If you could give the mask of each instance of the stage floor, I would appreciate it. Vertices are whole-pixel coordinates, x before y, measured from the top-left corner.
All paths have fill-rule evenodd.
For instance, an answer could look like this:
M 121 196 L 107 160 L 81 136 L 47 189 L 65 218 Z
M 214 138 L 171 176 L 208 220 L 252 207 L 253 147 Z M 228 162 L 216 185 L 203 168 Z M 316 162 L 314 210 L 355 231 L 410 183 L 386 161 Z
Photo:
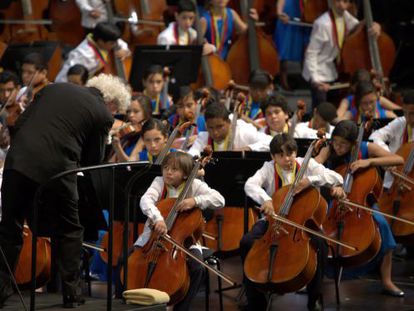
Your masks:
M 381 294 L 381 284 L 378 278 L 374 275 L 355 280 L 345 280 L 341 282 L 340 289 L 341 304 L 337 307 L 336 302 L 335 289 L 333 280 L 325 278 L 324 283 L 324 299 L 326 311 L 340 310 L 345 311 L 364 311 L 368 310 L 383 311 L 403 311 L 414 310 L 414 260 L 394 260 L 393 276 L 396 283 L 405 293 L 405 298 L 398 298 L 387 296 Z M 292 293 L 276 297 L 273 301 L 272 310 L 306 310 L 307 294 Z M 92 288 L 93 298 L 87 297 L 86 304 L 77 309 L 81 311 L 100 310 L 106 310 L 106 284 L 101 282 L 94 282 Z M 61 296 L 57 294 L 48 294 L 38 293 L 36 310 L 61 310 Z M 222 270 L 239 282 L 242 280 L 241 263 L 238 255 L 227 259 L 222 259 Z M 239 309 L 236 299 L 239 293 L 239 289 L 234 289 L 223 293 L 224 310 L 234 311 Z M 11 311 L 24 310 L 16 294 L 8 302 L 3 310 Z M 205 294 L 203 290 L 196 298 L 191 310 L 205 310 Z M 114 300 L 112 310 L 149 310 L 134 306 L 122 304 L 120 300 Z M 210 296 L 210 310 L 219 310 L 219 302 L 218 295 L 212 292 Z M 216 289 L 217 281 L 216 277 L 210 274 L 210 282 L 212 290 Z M 27 306 L 29 306 L 28 292 L 24 292 Z M 165 311 L 165 307 L 156 309 Z

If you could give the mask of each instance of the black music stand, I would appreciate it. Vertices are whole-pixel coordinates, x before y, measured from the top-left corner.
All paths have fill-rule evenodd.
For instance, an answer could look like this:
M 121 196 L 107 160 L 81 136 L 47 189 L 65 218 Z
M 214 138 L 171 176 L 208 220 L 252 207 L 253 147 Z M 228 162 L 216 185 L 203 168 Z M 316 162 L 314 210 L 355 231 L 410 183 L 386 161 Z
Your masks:
M 170 71 L 169 93 L 171 93 L 174 97 L 178 95 L 179 87 L 185 85 L 189 85 L 197 80 L 201 59 L 202 49 L 202 45 L 195 45 L 183 46 L 175 45 L 167 46 L 137 45 L 134 52 L 131 72 L 130 77 L 130 83 L 135 91 L 142 91 L 143 89 L 142 83 L 144 71 L 151 65 L 160 65 L 163 67 L 168 67 Z

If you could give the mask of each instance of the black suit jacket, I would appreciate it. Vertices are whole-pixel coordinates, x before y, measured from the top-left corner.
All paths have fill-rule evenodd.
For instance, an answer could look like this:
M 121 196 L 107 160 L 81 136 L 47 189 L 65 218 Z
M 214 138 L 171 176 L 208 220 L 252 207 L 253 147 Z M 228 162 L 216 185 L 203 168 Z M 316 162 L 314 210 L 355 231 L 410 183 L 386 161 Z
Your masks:
M 100 91 L 94 88 L 88 88 L 66 83 L 56 83 L 47 86 L 39 92 L 33 102 L 18 119 L 11 140 L 11 146 L 5 161 L 5 170 L 14 169 L 38 183 L 43 183 L 56 174 L 69 169 L 73 169 L 82 166 L 98 164 L 103 160 L 103 153 L 106 139 L 113 122 L 113 118 L 105 105 Z

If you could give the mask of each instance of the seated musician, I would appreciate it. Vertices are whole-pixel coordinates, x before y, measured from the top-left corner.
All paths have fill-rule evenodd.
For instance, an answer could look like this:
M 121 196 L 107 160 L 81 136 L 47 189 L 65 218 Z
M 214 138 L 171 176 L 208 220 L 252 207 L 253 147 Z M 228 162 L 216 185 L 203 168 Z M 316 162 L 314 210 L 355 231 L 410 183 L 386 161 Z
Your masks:
M 165 110 L 169 110 L 172 105 L 172 100 L 167 94 L 166 97 L 168 98 L 164 98 L 163 90 L 165 81 L 164 80 L 164 70 L 162 66 L 158 65 L 151 65 L 145 69 L 142 82 L 144 87 L 143 94 L 151 98 L 152 111 L 152 115 L 156 117 L 160 117 Z
M 367 117 L 375 119 L 396 118 L 396 114 L 392 111 L 384 109 L 381 105 L 379 96 L 377 94 L 375 87 L 371 81 L 364 81 L 357 83 L 354 95 L 349 95 L 347 98 L 348 107 L 346 112 L 342 114 L 342 119 L 351 120 L 358 122 L 364 121 Z
M 254 126 L 238 119 L 235 128 L 235 133 L 232 133 L 231 126 L 232 122 L 229 117 L 229 112 L 223 104 L 215 102 L 208 105 L 204 115 L 206 122 L 207 132 L 200 132 L 189 152 L 191 155 L 198 155 L 203 151 L 205 146 L 210 145 L 214 151 L 240 151 L 244 150 L 249 151 L 268 151 L 269 145 L 271 138 L 270 136 L 263 133 L 258 132 Z M 233 150 L 228 150 L 231 138 L 233 141 Z
M 67 74 L 67 81 L 78 85 L 85 86 L 89 77 L 89 73 L 88 69 L 84 66 L 80 64 L 76 64 L 69 68 Z
M 200 20 L 203 35 L 209 43 L 215 45 L 217 53 L 222 59 L 226 59 L 231 45 L 232 37 L 236 34 L 242 34 L 247 32 L 248 26 L 241 18 L 237 12 L 232 9 L 227 7 L 229 0 L 207 0 L 205 5 L 209 8 L 202 14 Z M 250 12 L 250 17 L 257 21 L 258 19 L 258 12 L 253 8 Z
M 112 146 L 115 153 L 115 158 L 111 160 L 117 162 L 129 161 L 133 161 L 137 160 L 139 154 L 142 150 L 144 144 L 141 138 L 142 133 L 141 131 L 144 123 L 151 118 L 151 103 L 149 98 L 144 95 L 136 95 L 131 97 L 131 102 L 128 108 L 127 107 L 128 122 L 132 127 L 133 129 L 131 133 L 127 133 L 123 136 L 115 134 L 112 139 Z
M 94 1 L 86 0 L 76 0 L 76 5 L 78 6 L 81 13 L 81 24 L 85 31 L 85 34 L 91 33 L 98 23 L 103 22 L 108 22 L 108 13 L 106 7 L 105 0 L 92 0 Z
M 13 100 L 16 98 L 17 92 L 18 92 L 20 88 L 19 79 L 15 73 L 11 71 L 2 71 L 4 72 L 0 72 L 0 104 L 3 110 L 4 104 L 5 106 L 8 102 L 9 106 Z M 0 123 L 4 124 L 5 120 L 6 114 L 2 114 L 0 117 L 1 119 Z M 10 96 L 14 96 L 14 98 L 12 97 Z
M 288 103 L 285 97 L 276 93 L 271 93 L 265 97 L 262 103 L 261 108 L 264 113 L 266 125 L 259 131 L 273 137 L 278 134 L 284 133 L 288 133 L 289 129 L 289 118 Z
M 337 122 L 342 120 L 351 119 L 351 112 L 349 108 L 352 107 L 352 102 L 354 99 L 354 94 L 358 86 L 362 82 L 373 82 L 376 89 L 375 83 L 372 78 L 370 72 L 365 69 L 358 69 L 353 75 L 351 81 L 351 88 L 350 86 L 351 93 L 346 97 L 342 99 L 337 110 L 338 117 Z M 401 108 L 400 106 L 394 103 L 387 98 L 383 96 L 379 95 L 377 103 L 379 110 L 400 110 Z
M 247 181 L 245 185 L 245 191 L 248 196 L 261 205 L 260 210 L 264 215 L 272 215 L 274 211 L 272 200 L 272 195 L 282 186 L 288 185 L 292 183 L 299 168 L 303 161 L 303 158 L 297 157 L 297 145 L 294 139 L 287 134 L 283 133 L 274 137 L 270 144 L 270 150 L 272 161 L 267 162 L 251 177 Z M 310 186 L 320 187 L 323 186 L 331 187 L 331 194 L 335 197 L 344 197 L 344 192 L 341 186 L 343 182 L 343 178 L 338 173 L 326 168 L 311 158 L 303 179 L 298 183 L 295 193 L 298 193 Z M 321 239 L 312 237 L 313 244 L 318 250 L 318 259 L 317 270 L 315 276 L 308 286 L 308 310 L 318 310 L 321 306 L 322 302 L 321 298 L 322 294 L 321 290 L 324 262 L 327 255 L 327 248 L 325 243 Z M 264 218 L 258 221 L 247 234 L 245 234 L 240 242 L 240 252 L 243 263 L 255 240 L 263 236 L 267 229 L 268 223 Z M 251 281 L 250 282 L 245 276 L 243 281 L 245 286 L 248 303 L 248 310 L 266 310 L 266 301 L 265 294 L 259 291 Z
M 393 153 L 395 153 L 402 145 L 413 141 L 414 137 L 412 129 L 414 126 L 414 90 L 410 90 L 403 94 L 403 106 L 404 116 L 395 119 L 386 126 L 372 133 L 369 139 L 383 148 Z M 389 172 L 386 172 L 384 179 L 384 188 L 387 189 L 391 188 L 393 177 Z
M 140 153 L 139 151 L 137 161 L 149 161 L 150 163 L 154 163 L 161 152 L 166 146 L 168 138 L 168 130 L 166 126 L 158 119 L 151 118 L 142 126 L 141 134 L 145 148 Z M 175 151 L 175 149 L 170 149 L 170 151 Z
M 349 162 L 349 156 L 352 148 L 357 141 L 358 133 L 358 128 L 354 121 L 348 120 L 344 120 L 337 124 L 332 134 L 332 141 L 330 145 L 322 149 L 320 153 L 316 158 L 319 163 L 323 163 L 329 168 L 334 169 L 341 165 Z M 380 251 L 377 258 L 382 258 L 380 270 L 384 293 L 393 296 L 400 297 L 404 296 L 404 292 L 399 289 L 392 281 L 391 271 L 392 265 L 392 252 L 396 245 L 390 226 L 385 217 L 377 213 L 372 214 L 379 228 L 382 242 Z M 395 166 L 403 164 L 403 158 L 387 151 L 382 148 L 377 144 L 363 141 L 360 147 L 360 158 L 351 164 L 351 169 L 353 173 L 360 169 L 369 167 L 386 166 Z M 372 209 L 379 209 L 377 202 L 372 205 Z M 373 198 L 374 203 L 376 198 Z
M 327 138 L 330 138 L 334 127 L 331 123 L 337 117 L 336 108 L 333 104 L 327 102 L 323 102 L 313 109 L 313 115 L 311 119 L 307 122 L 301 122 L 296 125 L 294 133 L 294 138 L 301 138 L 316 139 L 318 130 L 322 128 L 325 132 Z
M 148 241 L 151 235 L 150 223 L 152 225 L 155 232 L 161 235 L 168 233 L 167 226 L 164 219 L 156 205 L 160 200 L 167 198 L 177 198 L 184 187 L 185 183 L 193 168 L 194 163 L 192 158 L 189 154 L 179 151 L 168 154 L 162 163 L 162 177 L 156 177 L 149 188 L 142 197 L 140 203 L 141 210 L 148 218 L 142 234 L 135 243 L 135 247 L 143 247 Z M 217 191 L 211 188 L 204 182 L 196 178 L 192 183 L 188 197 L 181 202 L 177 207 L 178 212 L 187 211 L 196 208 L 204 209 L 209 208 L 217 209 L 224 207 L 225 201 L 222 195 Z M 190 310 L 191 303 L 197 294 L 204 277 L 204 270 L 201 265 L 192 259 L 187 259 L 187 265 L 189 270 L 190 280 L 189 289 L 183 300 L 174 306 L 174 310 Z M 202 260 L 201 246 L 193 245 L 188 250 Z
M 253 121 L 264 117 L 263 111 L 261 109 L 261 102 L 265 99 L 268 94 L 272 92 L 273 88 L 273 79 L 271 75 L 267 72 L 260 69 L 256 69 L 251 72 L 249 76 L 249 95 L 247 99 L 245 107 L 243 107 L 243 114 L 242 119 L 246 121 L 244 118 L 244 116 Z
M 330 88 L 330 83 L 334 82 L 338 78 L 337 65 L 339 61 L 341 49 L 346 35 L 357 27 L 359 23 L 357 19 L 350 14 L 347 10 L 350 5 L 350 0 L 334 0 L 330 11 L 324 13 L 314 22 L 309 45 L 306 50 L 303 70 L 302 74 L 305 80 L 311 84 L 312 98 L 312 104 L 314 108 L 321 102 L 327 101 L 327 94 Z M 379 24 L 375 23 L 370 30 L 371 35 L 378 36 L 381 28 Z
M 174 14 L 175 18 L 175 22 L 171 22 L 167 28 L 160 33 L 157 38 L 157 45 L 190 45 L 195 43 L 197 39 L 197 31 L 192 27 L 195 21 L 197 12 L 195 3 L 191 0 L 180 0 L 177 4 L 177 10 Z M 215 52 L 216 50 L 215 46 L 206 42 L 205 42 L 203 46 L 203 55 L 206 55 Z
M 98 23 L 92 33 L 87 35 L 85 39 L 74 49 L 69 54 L 60 71 L 56 77 L 54 82 L 67 82 L 67 73 L 69 68 L 77 64 L 80 64 L 86 67 L 89 72 L 89 77 L 95 76 L 104 70 L 107 70 L 108 64 L 109 52 L 114 49 L 118 45 L 119 49 L 115 51 L 115 56 L 121 59 L 125 58 L 131 54 L 126 43 L 120 39 L 121 33 L 117 26 L 106 22 Z
M 25 56 L 22 62 L 21 77 L 22 82 L 24 87 L 21 88 L 17 96 L 23 104 L 25 106 L 32 101 L 37 92 L 50 83 L 47 78 L 48 70 L 48 65 L 43 56 L 38 53 L 34 52 Z M 28 93 L 27 89 L 30 85 L 32 91 Z
M 180 92 L 178 100 L 177 99 L 175 103 L 176 109 L 176 113 L 170 116 L 168 119 L 169 124 L 174 128 L 179 125 L 183 123 L 188 121 L 192 121 L 196 125 L 195 134 L 199 132 L 206 131 L 206 126 L 205 119 L 203 115 L 197 111 L 197 103 L 194 97 L 194 93 L 189 86 L 180 87 Z

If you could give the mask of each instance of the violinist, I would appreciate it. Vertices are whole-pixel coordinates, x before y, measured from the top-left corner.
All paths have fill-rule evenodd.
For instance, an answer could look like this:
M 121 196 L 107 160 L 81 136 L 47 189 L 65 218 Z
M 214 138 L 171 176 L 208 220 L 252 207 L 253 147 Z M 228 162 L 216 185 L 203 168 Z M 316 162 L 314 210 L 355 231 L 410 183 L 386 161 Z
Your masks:
M 79 8 L 81 13 L 81 24 L 85 31 L 85 34 L 91 33 L 98 23 L 103 22 L 108 22 L 108 13 L 106 7 L 105 0 L 76 0 L 76 4 Z
M 169 124 L 174 128 L 179 125 L 185 122 L 190 121 L 194 122 L 197 126 L 197 132 L 206 131 L 206 127 L 205 120 L 203 115 L 197 113 L 197 103 L 194 97 L 194 93 L 189 86 L 181 86 L 180 91 L 179 99 L 175 102 L 176 109 L 176 113 L 170 116 L 168 119 Z
M 268 151 L 271 136 L 258 132 L 254 126 L 239 119 L 236 124 L 234 134 L 231 126 L 231 122 L 228 111 L 223 104 L 214 102 L 208 105 L 205 111 L 204 118 L 205 116 L 207 132 L 200 132 L 195 142 L 189 151 L 190 154 L 194 155 L 198 155 L 203 151 L 205 146 L 210 145 L 214 151 L 240 151 L 244 150 L 255 151 Z M 233 150 L 229 150 L 228 145 L 229 147 L 231 140 L 233 143 Z
M 314 22 L 309 45 L 306 50 L 303 70 L 302 74 L 305 80 L 309 82 L 311 86 L 312 98 L 312 104 L 314 108 L 321 102 L 327 101 L 327 96 L 331 83 L 338 79 L 337 65 L 340 64 L 340 53 L 345 38 L 347 34 L 355 29 L 360 22 L 347 11 L 350 6 L 350 0 L 333 0 L 331 10 L 323 14 Z M 381 29 L 379 24 L 374 23 L 370 31 L 373 36 L 377 37 L 380 33 Z
M 386 126 L 372 133 L 370 137 L 375 144 L 377 144 L 386 150 L 394 153 L 404 144 L 414 141 L 413 129 L 414 125 L 414 90 L 408 90 L 403 97 L 403 106 L 404 116 L 395 119 Z M 386 172 L 384 179 L 384 189 L 390 189 L 393 181 L 393 178 L 389 172 Z
M 368 71 L 364 69 L 360 69 L 354 73 L 351 82 L 351 94 L 341 100 L 340 104 L 337 110 L 338 116 L 337 121 L 352 119 L 352 116 L 355 104 L 354 101 L 356 91 L 361 83 L 372 82 L 375 88 L 377 88 L 372 80 L 372 76 Z M 384 111 L 400 110 L 401 108 L 400 106 L 395 104 L 385 97 L 377 94 L 378 98 L 376 105 L 376 109 L 384 114 Z
M 261 106 L 264 113 L 266 123 L 265 127 L 261 128 L 260 131 L 264 133 L 273 137 L 279 134 L 284 133 L 288 133 L 289 129 L 289 123 L 288 125 L 289 118 L 288 103 L 285 97 L 276 93 L 272 93 L 267 95 L 263 101 Z
M 316 139 L 318 130 L 323 129 L 328 139 L 330 138 L 334 127 L 332 123 L 337 117 L 336 107 L 332 104 L 327 102 L 323 102 L 313 109 L 313 116 L 309 121 L 305 122 L 301 122 L 296 125 L 294 133 L 294 138 L 301 138 Z
M 80 64 L 86 67 L 89 73 L 90 78 L 107 69 L 109 65 L 108 64 L 109 52 L 117 46 L 120 48 L 115 52 L 115 56 L 122 59 L 130 55 L 127 43 L 120 39 L 121 33 L 117 26 L 106 22 L 97 24 L 92 33 L 87 35 L 85 39 L 74 49 L 69 54 L 60 71 L 55 78 L 55 82 L 67 82 L 67 73 L 69 68 L 77 64 Z
M 148 218 L 142 234 L 135 243 L 135 247 L 143 247 L 148 241 L 151 235 L 151 231 L 150 224 L 155 232 L 160 235 L 168 234 L 167 227 L 164 219 L 156 205 L 161 200 L 167 198 L 177 198 L 184 187 L 185 183 L 193 168 L 194 163 L 192 157 L 188 154 L 183 152 L 177 151 L 168 154 L 162 163 L 162 177 L 156 177 L 149 188 L 142 197 L 140 203 L 141 210 Z M 181 202 L 177 207 L 178 212 L 188 211 L 195 208 L 199 208 L 203 210 L 207 208 L 217 209 L 224 207 L 225 201 L 222 195 L 217 191 L 211 188 L 204 182 L 198 179 L 193 180 L 188 197 Z M 179 303 L 174 306 L 174 310 L 190 310 L 190 306 L 192 301 L 197 294 L 201 284 L 205 276 L 203 267 L 192 259 L 187 259 L 187 266 L 189 270 L 190 282 L 189 289 L 186 295 Z M 203 258 L 200 245 L 194 244 L 188 250 L 202 260 Z
M 121 126 L 121 130 L 114 134 L 112 141 L 112 145 L 115 152 L 116 158 L 114 161 L 122 162 L 123 161 L 133 161 L 137 159 L 139 152 L 141 152 L 143 148 L 143 143 L 141 137 L 141 130 L 144 123 L 151 118 L 151 103 L 149 98 L 144 95 L 136 95 L 131 98 L 131 102 L 127 110 L 128 119 L 128 123 Z M 129 131 L 123 131 L 122 128 L 127 129 L 132 129 Z
M 171 22 L 168 27 L 168 28 L 164 30 L 158 35 L 157 40 L 157 45 L 188 45 L 195 44 L 197 38 L 197 34 L 196 30 L 192 28 L 196 18 L 196 6 L 192 0 L 179 0 L 177 6 L 177 10 L 174 14 L 175 18 L 175 22 Z M 216 50 L 215 46 L 206 42 L 205 41 L 203 48 L 203 55 L 206 55 L 215 52 Z
M 251 177 L 247 181 L 244 188 L 247 195 L 260 205 L 260 211 L 265 215 L 272 215 L 274 211 L 272 200 L 272 195 L 280 188 L 293 182 L 301 164 L 304 158 L 297 157 L 297 145 L 295 140 L 285 133 L 274 136 L 270 144 L 270 150 L 272 161 L 267 162 Z M 310 159 L 309 165 L 305 173 L 304 178 L 300 181 L 295 190 L 296 194 L 310 186 L 321 187 L 323 186 L 330 187 L 332 196 L 337 197 L 344 197 L 345 194 L 341 186 L 343 182 L 342 176 L 318 163 L 314 159 Z M 322 286 L 323 269 L 327 254 L 327 246 L 321 239 L 312 237 L 313 246 L 318 249 L 317 268 L 316 274 L 312 280 L 308 285 L 308 310 L 321 310 L 322 298 L 321 286 Z M 255 240 L 263 236 L 267 229 L 268 223 L 263 217 L 257 222 L 247 234 L 245 234 L 240 242 L 240 252 L 243 263 Z M 248 310 L 266 310 L 266 301 L 265 294 L 259 291 L 251 281 L 244 277 L 243 281 L 245 286 L 248 303 Z
M 168 130 L 164 123 L 157 119 L 151 118 L 147 121 L 146 121 L 142 128 L 141 134 L 145 149 L 138 153 L 138 161 L 149 161 L 150 163 L 154 163 L 159 155 L 166 146 L 168 138 Z M 175 149 L 171 149 L 168 151 L 176 151 Z
M 120 80 L 107 75 L 102 75 L 89 81 L 88 87 L 80 87 L 73 84 L 52 84 L 46 87 L 18 120 L 10 149 L 6 157 L 2 188 L 2 220 L 0 224 L 0 245 L 13 271 L 22 247 L 22 231 L 25 218 L 30 225 L 35 193 L 39 186 L 55 175 L 63 171 L 83 166 L 99 164 L 103 157 L 104 144 L 113 120 L 108 105 L 126 106 L 128 104 L 122 101 L 129 96 L 128 90 Z M 59 180 L 44 192 L 44 201 L 48 202 L 46 210 L 39 214 L 44 222 L 48 224 L 47 228 L 40 227 L 50 233 L 58 246 L 56 259 L 62 282 L 63 305 L 67 308 L 73 308 L 85 302 L 80 295 L 80 260 L 82 245 L 83 228 L 79 223 L 77 181 L 76 176 L 72 175 Z M 13 292 L 10 276 L 4 262 L 0 259 L 0 308 Z M 21 195 L 16 189 L 25 189 L 25 195 Z
M 14 103 L 17 94 L 20 88 L 19 80 L 16 74 L 10 71 L 4 71 L 0 73 L 0 102 L 2 112 L 6 109 L 5 105 L 7 104 L 10 105 Z M 1 123 L 5 125 L 5 115 L 2 114 L 1 119 Z M 10 97 L 14 95 L 14 98 Z
M 158 65 L 152 65 L 145 69 L 143 76 L 143 84 L 144 88 L 143 93 L 151 99 L 152 111 L 153 116 L 160 116 L 164 110 L 168 110 L 172 105 L 172 100 L 163 90 L 165 86 L 164 75 L 164 70 L 162 66 Z
M 261 108 L 261 103 L 273 90 L 273 79 L 271 75 L 267 72 L 261 69 L 256 69 L 251 72 L 249 76 L 249 95 L 246 101 L 245 107 L 243 107 L 243 115 L 253 121 L 265 117 Z
M 83 86 L 87 84 L 86 83 L 89 77 L 89 73 L 87 68 L 84 66 L 80 64 L 76 64 L 69 68 L 69 69 L 67 73 L 67 78 L 68 82 Z
M 200 19 L 202 34 L 210 44 L 214 45 L 217 53 L 221 58 L 225 60 L 230 49 L 232 37 L 236 34 L 243 34 L 247 32 L 248 26 L 237 13 L 232 9 L 227 7 L 229 0 L 209 0 L 206 2 L 207 8 L 202 14 Z M 258 18 L 258 14 L 255 8 L 250 10 L 250 17 L 257 22 Z
M 349 157 L 351 150 L 358 138 L 358 128 L 354 121 L 344 120 L 337 124 L 332 134 L 332 140 L 330 145 L 322 149 L 316 159 L 319 163 L 323 163 L 329 168 L 334 169 L 341 165 L 349 162 Z M 383 293 L 389 295 L 396 297 L 400 297 L 404 296 L 404 292 L 399 289 L 392 281 L 392 253 L 396 246 L 396 243 L 389 225 L 385 217 L 377 213 L 373 213 L 373 217 L 378 225 L 380 231 L 382 242 L 380 251 L 377 258 L 381 260 L 380 273 L 383 286 Z M 385 150 L 377 144 L 363 141 L 360 147 L 360 154 L 359 159 L 351 164 L 350 168 L 353 173 L 360 169 L 371 167 L 397 166 L 403 164 L 403 158 Z M 379 210 L 378 206 L 373 197 L 367 200 L 373 202 L 371 208 Z
M 21 78 L 23 86 L 17 96 L 19 99 L 21 96 L 21 101 L 25 102 L 25 106 L 32 101 L 37 92 L 38 92 L 50 83 L 47 78 L 48 70 L 48 65 L 43 56 L 38 53 L 34 52 L 25 56 L 22 62 L 21 73 Z

